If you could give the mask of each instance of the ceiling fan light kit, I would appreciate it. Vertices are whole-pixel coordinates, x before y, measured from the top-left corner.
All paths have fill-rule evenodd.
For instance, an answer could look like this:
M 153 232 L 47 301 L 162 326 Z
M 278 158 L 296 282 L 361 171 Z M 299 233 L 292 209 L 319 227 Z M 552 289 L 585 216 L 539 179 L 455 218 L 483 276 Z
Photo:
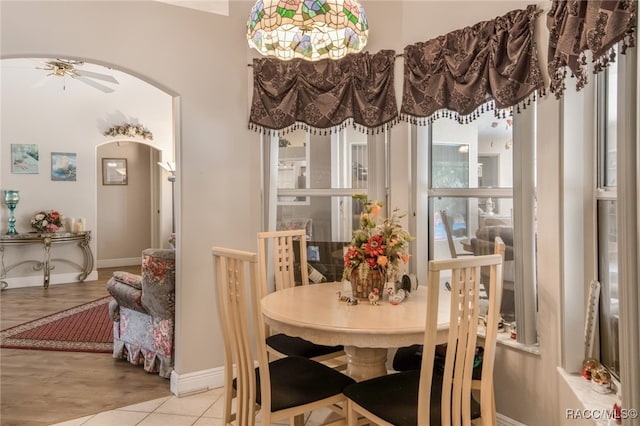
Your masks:
M 36 67 L 36 69 L 51 71 L 46 75 L 66 78 L 67 76 L 76 80 L 80 81 L 105 93 L 111 93 L 115 89 L 100 83 L 94 80 L 100 80 L 108 83 L 119 84 L 116 78 L 110 75 L 106 74 L 77 69 L 76 67 L 83 66 L 85 62 L 69 59 L 56 59 L 54 60 L 46 61 L 43 67 Z M 66 85 L 62 87 L 66 90 Z
M 312 61 L 323 59 L 339 59 L 350 53 L 357 53 L 366 46 L 368 35 L 368 24 L 364 9 L 357 0 L 257 0 L 251 11 L 247 24 L 247 37 L 249 46 L 266 56 L 271 56 L 284 60 L 299 58 Z

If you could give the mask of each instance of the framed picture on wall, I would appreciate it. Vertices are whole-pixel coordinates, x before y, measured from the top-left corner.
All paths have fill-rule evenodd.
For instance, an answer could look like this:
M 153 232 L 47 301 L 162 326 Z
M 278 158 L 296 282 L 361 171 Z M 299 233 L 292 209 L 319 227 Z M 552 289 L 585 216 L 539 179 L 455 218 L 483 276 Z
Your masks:
M 127 161 L 125 158 L 102 158 L 102 169 L 103 185 L 128 185 Z
M 56 181 L 76 181 L 77 163 L 77 153 L 71 153 L 51 152 L 51 180 Z
M 11 172 L 15 174 L 39 174 L 39 150 L 37 144 L 11 144 Z

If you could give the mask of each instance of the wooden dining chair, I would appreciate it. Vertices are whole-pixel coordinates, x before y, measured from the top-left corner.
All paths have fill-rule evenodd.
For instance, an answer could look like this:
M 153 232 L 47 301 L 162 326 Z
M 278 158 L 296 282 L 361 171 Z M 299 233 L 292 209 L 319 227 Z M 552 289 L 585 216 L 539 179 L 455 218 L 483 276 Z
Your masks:
M 451 258 L 456 258 L 460 256 L 471 256 L 475 253 L 466 251 L 462 252 L 458 252 L 455 246 L 455 242 L 453 238 L 453 234 L 452 225 L 449 221 L 449 218 L 445 210 L 440 211 L 441 220 L 442 220 L 446 235 Z
M 393 370 L 398 371 L 406 371 L 420 368 L 422 358 L 423 344 L 415 344 L 410 346 L 398 348 L 393 357 L 392 366 Z M 494 244 L 494 254 L 499 254 L 502 258 L 502 263 L 504 268 L 506 246 L 504 242 L 500 237 L 496 237 Z M 489 279 L 490 272 L 483 269 L 489 269 L 485 267 L 481 269 L 484 294 L 481 293 L 481 298 L 487 298 L 486 287 L 484 282 Z M 473 373 L 477 376 L 481 370 L 478 365 Z M 450 292 L 450 285 L 447 281 L 445 285 Z
M 294 419 L 314 410 L 325 407 L 335 411 L 337 407 L 346 407 L 346 399 L 342 392 L 345 386 L 355 383 L 353 379 L 323 364 L 306 358 L 293 356 L 269 362 L 259 298 L 253 293 L 250 305 L 248 293 L 257 287 L 258 264 L 256 254 L 222 247 L 212 248 L 218 313 L 225 345 L 224 378 L 224 425 L 246 426 L 255 424 L 256 413 L 260 416 L 261 423 L 265 426 L 288 418 L 293 425 Z M 250 323 L 254 327 L 255 342 L 251 341 Z M 232 411 L 232 401 L 235 397 L 237 407 Z M 258 364 L 256 369 L 254 362 L 257 358 Z M 343 411 L 342 424 L 345 418 Z
M 260 294 L 262 298 L 269 293 L 270 288 L 279 291 L 296 285 L 295 276 L 295 269 L 299 267 L 301 280 L 300 285 L 309 285 L 306 247 L 306 232 L 303 228 L 299 230 L 272 231 L 258 232 L 258 247 L 260 271 Z M 265 331 L 267 347 L 272 355 L 277 358 L 296 355 L 327 363 L 337 369 L 342 370 L 346 368 L 344 346 L 331 346 L 319 345 L 298 337 L 289 336 L 281 333 L 271 334 L 267 326 Z M 269 270 L 269 264 L 268 259 L 270 252 L 273 260 L 274 285 L 270 287 L 268 278 Z M 299 241 L 299 249 L 296 256 L 294 241 Z
M 429 269 L 426 328 L 420 369 L 397 373 L 379 377 L 348 386 L 344 392 L 348 399 L 348 425 L 355 426 L 360 415 L 379 425 L 395 426 L 436 425 L 470 425 L 473 418 L 476 425 L 496 425 L 495 403 L 493 393 L 493 373 L 499 316 L 498 309 L 502 292 L 502 257 L 494 254 L 490 255 L 429 261 Z M 437 322 L 441 271 L 450 270 L 452 287 L 450 302 L 450 322 L 442 369 L 434 368 L 436 346 Z M 482 316 L 479 307 L 480 269 L 485 266 L 490 268 L 490 292 L 488 315 Z M 479 323 L 486 324 L 481 380 L 473 379 L 473 366 L 476 359 L 476 346 Z M 472 390 L 481 392 L 479 405 L 472 397 Z

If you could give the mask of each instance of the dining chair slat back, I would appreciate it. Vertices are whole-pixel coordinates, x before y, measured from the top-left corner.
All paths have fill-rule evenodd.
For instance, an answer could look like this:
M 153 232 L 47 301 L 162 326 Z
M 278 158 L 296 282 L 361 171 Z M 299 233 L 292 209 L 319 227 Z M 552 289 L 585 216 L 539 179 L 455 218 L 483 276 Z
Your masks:
M 360 415 L 380 425 L 409 426 L 433 424 L 470 426 L 472 417 L 476 425 L 495 425 L 496 419 L 493 392 L 493 373 L 502 286 L 502 259 L 499 254 L 488 255 L 429 261 L 429 269 L 425 333 L 420 369 L 402 372 L 372 379 L 347 387 L 344 391 L 349 400 L 348 413 L 349 425 L 356 426 Z M 441 288 L 444 271 L 450 271 L 451 277 L 450 318 L 444 365 L 434 365 L 437 342 L 437 325 Z M 486 323 L 481 376 L 483 380 L 473 381 L 473 374 L 479 323 Z M 490 267 L 490 294 L 487 314 L 483 317 L 479 304 L 481 285 L 481 267 Z M 472 397 L 472 388 L 477 388 L 480 392 L 479 410 L 474 408 L 477 403 Z
M 300 281 L 301 285 L 305 285 L 309 284 L 307 260 L 306 230 L 300 228 L 299 230 L 267 231 L 258 233 L 260 272 L 262 281 L 263 295 L 267 294 L 274 290 L 277 291 L 295 286 L 296 285 L 295 276 L 296 265 L 299 265 L 300 273 Z M 268 258 L 271 257 L 272 261 L 274 279 L 273 288 L 269 282 L 269 269 Z M 299 241 L 299 249 L 296 256 L 294 244 L 294 240 Z
M 431 261 L 429 265 L 429 283 L 439 283 L 441 271 L 450 269 L 451 275 L 450 322 L 443 376 L 440 413 L 442 424 L 457 424 L 459 419 L 463 419 L 463 424 L 471 424 L 471 392 L 473 381 L 473 367 L 476 355 L 476 347 L 479 324 L 486 322 L 484 348 L 480 388 L 480 408 L 482 424 L 476 420 L 476 424 L 495 425 L 495 411 L 493 395 L 493 372 L 499 315 L 500 300 L 502 292 L 502 257 L 497 255 L 471 257 L 455 263 L 448 261 Z M 488 314 L 482 319 L 479 302 L 481 290 L 481 267 L 490 267 L 489 294 L 495 294 L 489 300 Z M 435 330 L 430 327 L 425 338 L 426 353 L 434 353 L 436 344 L 435 339 Z M 438 296 L 439 286 L 429 286 L 429 300 Z M 431 381 L 421 379 L 420 391 L 426 388 L 431 389 Z M 425 369 L 425 360 L 423 357 L 422 374 L 429 374 Z M 427 413 L 422 413 L 423 418 L 429 418 Z M 429 305 L 428 311 L 433 310 L 434 306 Z M 427 406 L 423 403 L 422 410 Z M 418 418 L 422 418 L 419 411 Z
M 278 291 L 295 286 L 295 269 L 299 265 L 301 281 L 300 285 L 309 285 L 306 242 L 306 229 L 299 230 L 267 231 L 258 233 L 258 247 L 260 271 L 260 297 L 264 297 L 272 291 Z M 343 346 L 332 346 L 318 345 L 298 337 L 288 336 L 282 333 L 272 334 L 269 327 L 265 325 L 265 334 L 267 338 L 267 348 L 273 357 L 280 358 L 293 355 L 297 355 L 324 362 L 339 370 L 346 370 L 346 363 L 342 359 L 345 355 Z M 273 290 L 270 291 L 269 279 L 270 253 L 273 257 L 274 281 Z M 294 241 L 299 241 L 299 250 L 296 255 Z
M 246 425 L 254 423 L 256 412 L 255 396 L 257 388 L 253 365 L 253 356 L 249 334 L 249 326 L 247 313 L 249 309 L 247 302 L 246 276 L 248 272 L 250 282 L 257 280 L 256 273 L 257 258 L 255 254 L 225 248 L 213 247 L 214 269 L 217 285 L 217 305 L 224 342 L 225 357 L 224 362 L 224 424 L 229 425 L 236 421 L 238 425 Z M 232 399 L 236 397 L 236 411 L 232 412 Z M 234 368 L 237 372 L 234 385 Z
M 225 425 L 254 425 L 258 414 L 263 425 L 271 424 L 288 418 L 293 425 L 295 420 L 302 420 L 305 413 L 321 408 L 336 410 L 336 406 L 346 406 L 346 399 L 342 392 L 345 386 L 355 383 L 353 379 L 323 364 L 303 357 L 291 356 L 269 362 L 264 331 L 258 286 L 258 261 L 255 253 L 214 246 L 212 251 L 217 294 L 217 306 L 225 343 L 224 418 Z M 251 324 L 253 328 L 255 341 L 251 342 Z M 236 411 L 232 412 L 234 396 L 236 400 Z M 258 369 L 254 364 L 254 359 L 258 359 Z

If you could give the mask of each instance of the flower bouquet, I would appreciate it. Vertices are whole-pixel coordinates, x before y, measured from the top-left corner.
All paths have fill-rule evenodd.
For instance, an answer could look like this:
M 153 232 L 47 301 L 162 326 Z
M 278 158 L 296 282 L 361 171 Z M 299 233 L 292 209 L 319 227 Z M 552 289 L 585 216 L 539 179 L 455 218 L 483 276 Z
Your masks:
M 57 232 L 62 225 L 62 215 L 58 211 L 54 210 L 47 210 L 45 211 L 41 211 L 37 213 L 32 217 L 30 222 L 32 227 L 37 230 L 41 232 L 46 232 L 53 233 Z
M 355 298 L 366 298 L 376 287 L 378 293 L 382 295 L 386 281 L 394 282 L 400 277 L 403 267 L 409 262 L 408 243 L 414 239 L 397 221 L 405 215 L 398 215 L 397 208 L 389 218 L 381 218 L 379 213 L 384 203 L 380 202 L 369 201 L 365 195 L 354 195 L 353 197 L 360 200 L 364 208 L 360 218 L 360 228 L 354 231 L 352 240 L 344 257 L 344 265 L 343 280 L 350 281 L 352 285 L 352 293 Z

